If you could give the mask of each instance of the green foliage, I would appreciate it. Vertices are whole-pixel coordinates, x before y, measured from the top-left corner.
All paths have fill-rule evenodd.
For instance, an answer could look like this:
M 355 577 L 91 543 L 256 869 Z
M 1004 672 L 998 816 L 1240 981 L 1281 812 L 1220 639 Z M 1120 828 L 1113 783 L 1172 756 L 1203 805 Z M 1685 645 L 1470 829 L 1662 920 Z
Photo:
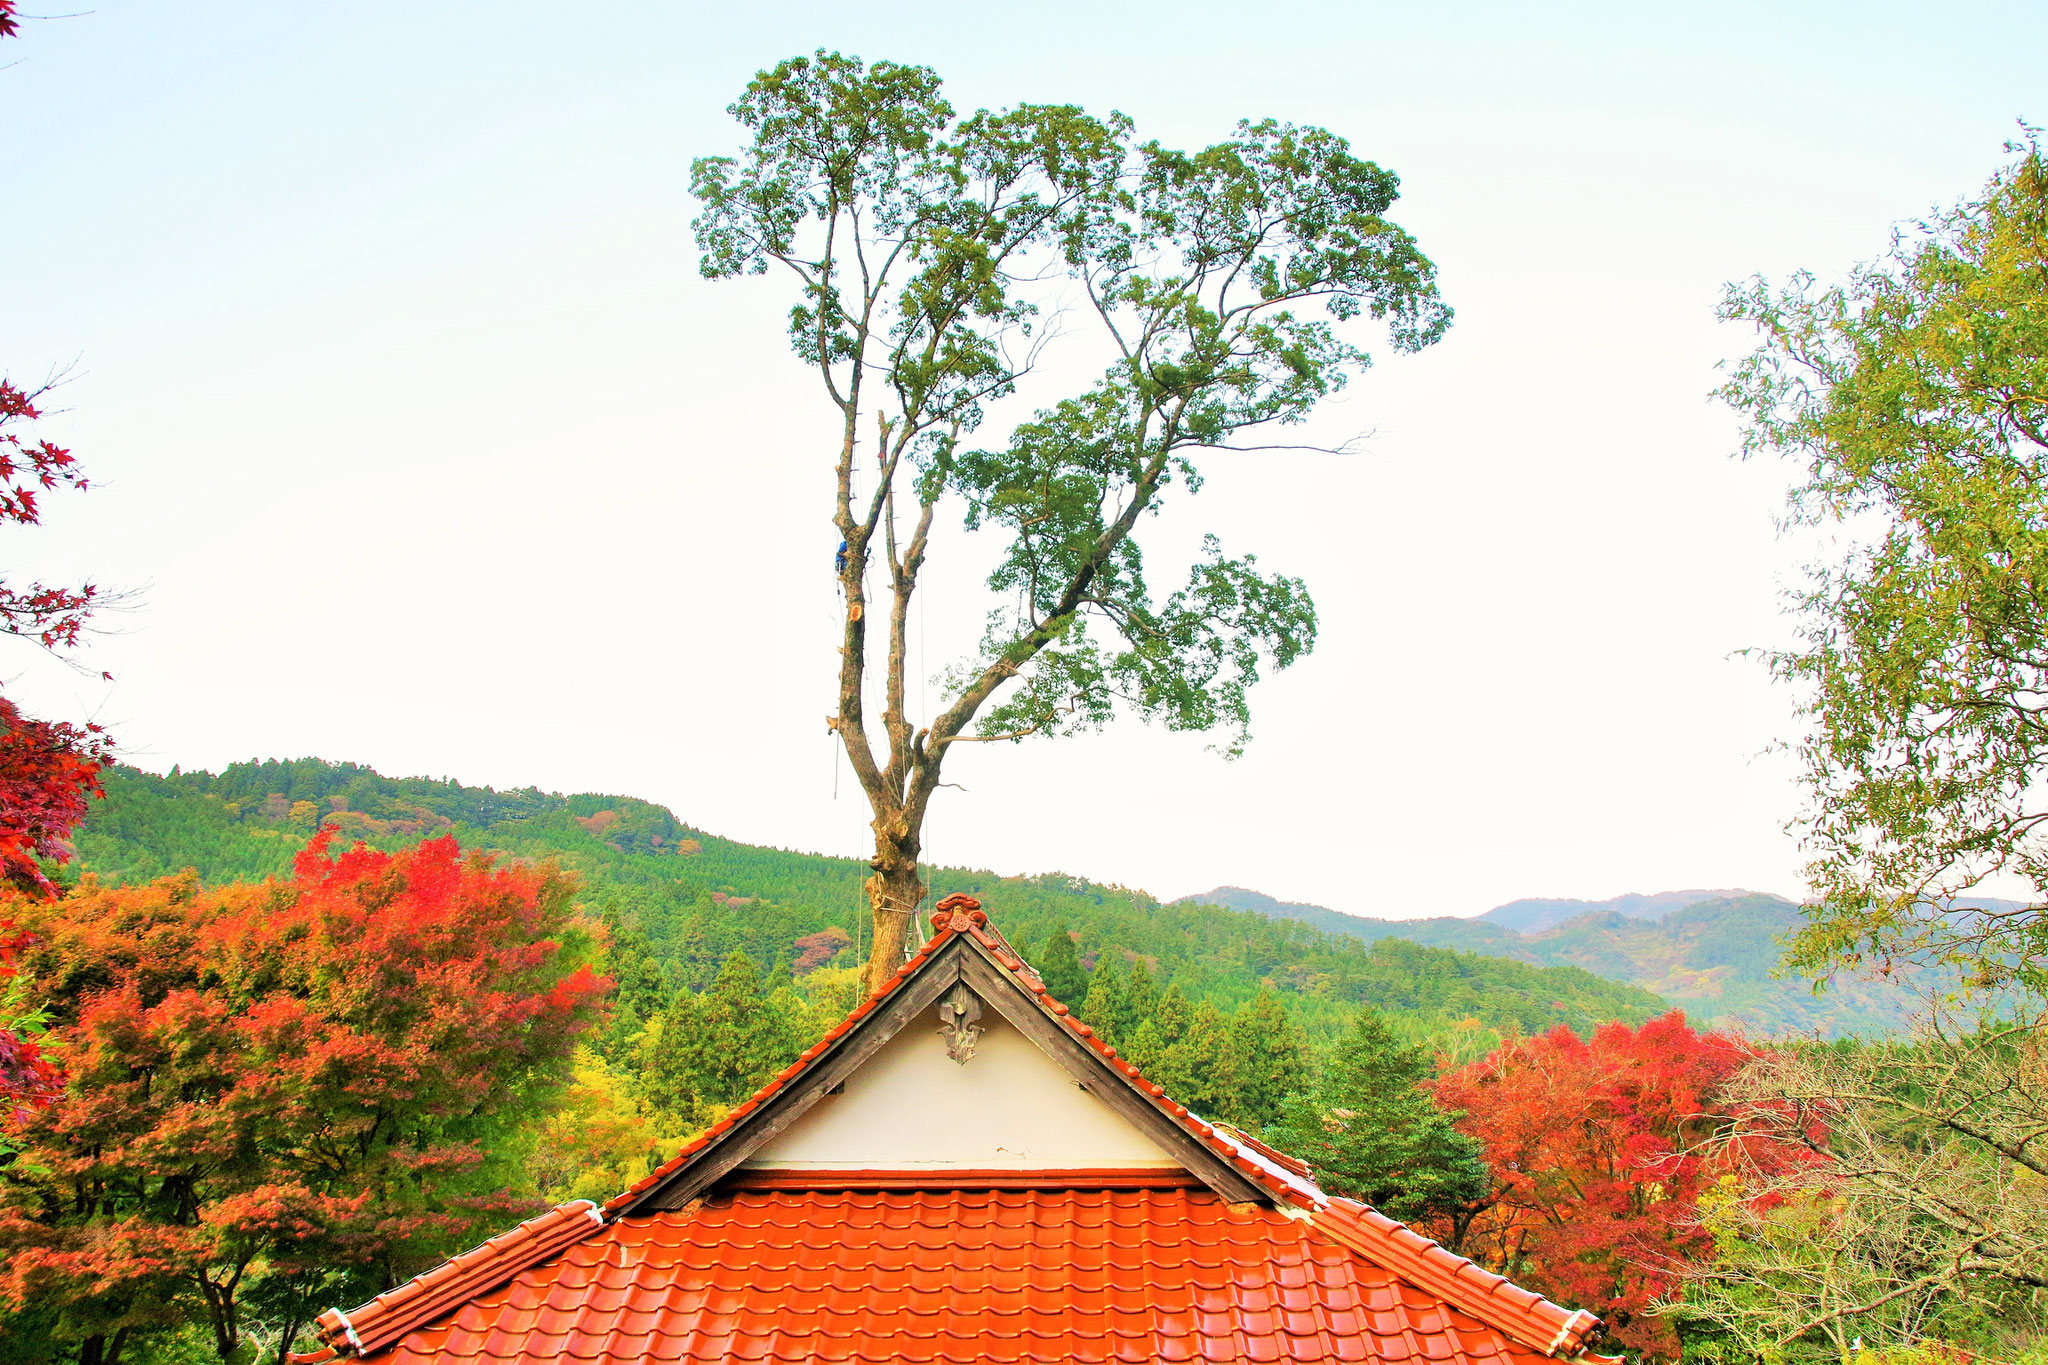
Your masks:
M 866 862 L 739 844 L 682 823 L 662 807 L 624 797 L 496 791 L 429 779 L 387 779 L 356 765 L 297 760 L 159 776 L 120 766 L 105 773 L 106 795 L 78 831 L 79 867 L 111 882 L 191 866 L 209 883 L 286 867 L 300 834 L 288 825 L 289 805 L 300 800 L 329 805 L 327 820 L 384 849 L 412 843 L 414 822 L 456 835 L 463 845 L 556 864 L 578 875 L 584 908 L 613 929 L 613 952 L 635 960 L 605 970 L 632 986 L 625 1001 L 643 1024 L 668 1006 L 668 990 L 704 991 L 733 952 L 769 963 L 799 938 L 835 926 L 849 935 L 866 916 Z M 1163 905 L 1141 892 L 1056 873 L 1022 878 L 943 867 L 930 870 L 934 898 L 961 891 L 982 899 L 1012 942 L 1039 943 L 1043 960 L 1064 927 L 1080 932 L 1077 954 L 1139 955 L 1188 1002 L 1213 1001 L 1225 1016 L 1264 988 L 1274 992 L 1316 1046 L 1343 1034 L 1358 1003 L 1373 1003 L 1415 1039 L 1541 1032 L 1562 1023 L 1582 1032 L 1609 1018 L 1638 1023 L 1665 1008 L 1655 995 L 1572 968 L 1548 968 L 1391 940 L 1371 944 L 1248 912 L 1198 905 Z M 850 947 L 831 966 L 853 965 Z M 1084 1007 L 1086 986 L 1066 1002 Z
M 1227 1073 L 1231 1102 L 1222 1117 L 1247 1128 L 1261 1129 L 1277 1121 L 1286 1100 L 1302 1086 L 1307 1076 L 1307 1046 L 1300 1029 L 1272 991 L 1263 989 L 1237 1011 L 1228 1029 Z
M 1162 1053 L 1155 1072 L 1146 1073 L 1178 1101 L 1202 1116 L 1229 1120 L 1238 1114 L 1234 1053 L 1228 1020 L 1212 1001 L 1203 1001 L 1195 1007 L 1185 1030 L 1178 1039 L 1162 1035 Z
M 1411 1222 L 1452 1221 L 1488 1196 L 1492 1184 L 1477 1141 L 1458 1132 L 1423 1087 L 1433 1071 L 1423 1050 L 1401 1044 L 1374 1008 L 1360 1009 L 1354 1030 L 1330 1052 L 1311 1087 L 1287 1101 L 1273 1135 L 1275 1143 L 1312 1164 L 1322 1188 L 1361 1200 L 1393 1218 Z
M 1112 955 L 1105 953 L 1099 960 L 1091 976 L 1088 991 L 1080 1011 L 1080 1018 L 1107 1042 L 1114 1046 L 1124 1037 L 1131 1023 L 1122 982 Z
M 796 1058 L 807 1043 L 810 1019 L 799 998 L 785 986 L 770 994 L 744 950 L 729 956 L 709 989 L 700 996 L 679 992 L 660 1018 L 659 1032 L 648 1049 L 642 1079 L 657 1107 L 675 1115 L 698 1118 L 738 1103 Z
M 1072 932 L 1065 923 L 1060 923 L 1049 932 L 1033 963 L 1052 997 L 1071 1006 L 1085 999 L 1090 984 L 1089 975 L 1080 963 Z
M 2048 986 L 2048 923 L 2035 913 L 1989 917 L 1948 912 L 1947 899 L 1996 872 L 2025 881 L 2037 902 L 2048 897 L 2048 838 L 2039 777 L 2048 749 L 2038 707 L 2048 680 L 2048 284 L 2048 165 L 2032 133 L 1979 196 L 1898 237 L 1888 260 L 1858 268 L 1845 284 L 1824 288 L 1804 273 L 1779 290 L 1758 279 L 1729 289 L 1721 316 L 1756 325 L 1763 344 L 1735 368 L 1721 395 L 1747 417 L 1744 452 L 1784 455 L 1804 467 L 1790 504 L 1793 521 L 1825 529 L 1831 549 L 1795 598 L 1801 645 L 1771 657 L 1775 674 L 1798 687 L 1809 729 L 1799 746 L 1809 798 L 1804 824 L 1818 902 L 1789 959 L 1806 970 L 1902 958 L 1959 964 L 1982 978 Z

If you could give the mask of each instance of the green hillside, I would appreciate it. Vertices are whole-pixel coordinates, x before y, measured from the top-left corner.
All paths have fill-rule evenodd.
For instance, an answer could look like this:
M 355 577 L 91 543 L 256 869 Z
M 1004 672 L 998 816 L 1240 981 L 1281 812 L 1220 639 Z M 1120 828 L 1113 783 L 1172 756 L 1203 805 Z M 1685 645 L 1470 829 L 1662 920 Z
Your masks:
M 1681 1006 L 1699 1020 L 1764 1036 L 1818 1033 L 1828 1036 L 1890 1033 L 1905 1027 L 1918 1001 L 1899 981 L 1839 979 L 1818 995 L 1809 980 L 1773 978 L 1783 939 L 1802 922 L 1797 904 L 1767 893 L 1709 898 L 1650 917 L 1617 909 L 1594 909 L 1526 934 L 1489 917 L 1388 920 L 1348 915 L 1319 906 L 1281 901 L 1233 886 L 1185 902 L 1220 903 L 1372 944 L 1398 938 L 1437 948 L 1502 957 L 1544 967 L 1577 967 L 1610 980 L 1630 982 Z
M 788 973 L 854 962 L 854 936 L 862 932 L 864 862 L 737 843 L 682 822 L 664 807 L 625 796 L 479 788 L 427 778 L 389 779 L 358 765 L 305 759 L 232 765 L 220 774 L 176 771 L 165 777 L 122 766 L 107 773 L 106 797 L 76 834 L 77 860 L 63 875 L 136 882 L 194 867 L 204 880 L 256 879 L 282 872 L 319 825 L 384 848 L 445 832 L 468 846 L 558 863 L 582 878 L 588 910 L 663 967 L 674 984 L 701 988 L 734 948 Z M 1387 938 L 1371 943 L 1248 911 L 1200 904 L 1164 905 L 1145 893 L 1062 874 L 1010 878 L 968 868 L 931 869 L 935 897 L 963 890 L 981 898 L 1002 930 L 1029 953 L 1062 926 L 1078 933 L 1084 964 L 1105 953 L 1144 961 L 1157 979 L 1225 1007 L 1242 1002 L 1266 985 L 1278 993 L 1315 1040 L 1329 1037 L 1361 1001 L 1389 1009 L 1411 1036 L 1463 1041 L 1459 1052 L 1501 1033 L 1539 1031 L 1562 1023 L 1582 1030 L 1608 1018 L 1637 1022 L 1669 1007 L 1654 993 L 1571 966 L 1542 966 Z

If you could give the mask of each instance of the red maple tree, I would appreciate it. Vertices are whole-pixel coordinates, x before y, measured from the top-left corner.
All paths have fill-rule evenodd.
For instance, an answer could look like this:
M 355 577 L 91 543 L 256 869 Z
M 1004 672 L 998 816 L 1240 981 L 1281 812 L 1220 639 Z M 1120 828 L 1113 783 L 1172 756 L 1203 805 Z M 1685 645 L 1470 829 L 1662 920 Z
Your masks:
M 586 967 L 593 933 L 572 912 L 567 880 L 554 870 L 498 866 L 442 837 L 393 855 L 358 846 L 335 857 L 324 834 L 301 855 L 290 880 L 204 889 L 189 874 L 138 887 L 101 887 L 90 877 L 63 899 L 27 905 L 25 960 L 52 1020 L 45 1047 L 69 1079 L 65 1099 L 19 1121 L 20 1171 L 0 1195 L 0 1300 L 15 1311 L 4 1329 L 75 1344 L 83 1357 L 111 1365 L 127 1342 L 182 1317 L 207 1323 L 223 1360 L 246 1348 L 253 1317 L 279 1351 L 319 1306 L 391 1286 L 535 1204 L 511 1192 L 520 1147 L 513 1136 L 564 1077 L 572 1043 L 598 1016 L 611 985 Z
M 33 1038 L 40 1018 L 22 1006 L 12 961 L 22 941 L 5 904 L 8 898 L 51 896 L 57 892 L 38 860 L 62 861 L 70 855 L 66 838 L 87 812 L 89 800 L 100 793 L 98 773 L 110 755 L 107 740 L 99 726 L 37 720 L 23 714 L 15 704 L 0 696 L 0 1152 L 7 1150 L 3 1121 L 17 1111 L 48 1103 L 57 1091 L 56 1075 Z M 42 392 L 27 392 L 0 378 L 0 524 L 38 525 L 41 492 L 62 487 L 88 487 L 69 450 L 18 429 L 42 416 L 36 402 Z M 37 582 L 24 590 L 0 580 L 0 633 L 26 638 L 51 651 L 75 646 L 98 596 L 96 587 L 53 588 Z M 11 0 L 0 0 L 0 38 L 17 31 Z
M 1585 1040 L 1563 1026 L 1539 1037 L 1508 1040 L 1490 1056 L 1443 1077 L 1435 1089 L 1440 1105 L 1463 1113 L 1456 1126 L 1481 1142 L 1497 1183 L 1494 1201 L 1474 1224 L 1466 1250 L 1559 1302 L 1590 1308 L 1607 1319 L 1615 1340 L 1645 1358 L 1676 1359 L 1679 1345 L 1672 1325 L 1645 1311 L 1676 1284 L 1681 1266 L 1712 1251 L 1711 1237 L 1694 1220 L 1701 1184 L 1714 1176 L 1700 1152 L 1704 1139 L 1727 1128 L 1734 1116 L 1717 1095 L 1722 1084 L 1756 1052 L 1733 1034 L 1694 1031 L 1678 1010 L 1635 1027 L 1606 1023 Z

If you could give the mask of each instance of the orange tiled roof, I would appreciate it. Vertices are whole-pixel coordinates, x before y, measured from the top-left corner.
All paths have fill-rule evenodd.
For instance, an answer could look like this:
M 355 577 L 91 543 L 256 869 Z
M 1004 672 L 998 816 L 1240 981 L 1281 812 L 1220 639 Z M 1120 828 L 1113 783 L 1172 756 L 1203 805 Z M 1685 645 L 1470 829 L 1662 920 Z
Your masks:
M 628 1216 L 376 1355 L 380 1365 L 537 1365 L 541 1362 L 780 1362 L 1363 1361 L 1549 1365 L 1543 1354 L 1273 1208 L 1224 1202 L 1209 1189 L 1121 1190 L 738 1191 L 714 1194 L 695 1210 Z
M 320 1315 L 321 1351 L 293 1357 L 304 1365 L 354 1354 L 384 1362 L 518 1362 L 612 1357 L 672 1361 L 1223 1359 L 1527 1362 L 1578 1355 L 1601 1320 L 1551 1303 L 1359 1204 L 1325 1196 L 1297 1161 L 1234 1130 L 1210 1125 L 1165 1095 L 1052 997 L 969 896 L 951 896 L 936 907 L 931 940 L 896 975 L 786 1070 L 652 1174 L 597 1210 L 582 1201 L 556 1209 L 350 1312 Z M 874 1189 L 737 1190 L 728 1182 L 685 1210 L 635 1213 L 634 1208 L 745 1124 L 747 1117 L 812 1066 L 958 935 L 969 936 L 1072 1036 L 1107 1061 L 1157 1109 L 1263 1192 L 1273 1205 L 1227 1203 L 1211 1190 L 1117 1188 L 1077 1171 L 1073 1188 L 937 1188 L 902 1192 L 903 1181 L 876 1180 Z M 1049 1315 L 1075 1324 L 1064 1336 L 1043 1325 Z M 1181 1300 L 1154 1294 L 1161 1285 L 1180 1285 Z

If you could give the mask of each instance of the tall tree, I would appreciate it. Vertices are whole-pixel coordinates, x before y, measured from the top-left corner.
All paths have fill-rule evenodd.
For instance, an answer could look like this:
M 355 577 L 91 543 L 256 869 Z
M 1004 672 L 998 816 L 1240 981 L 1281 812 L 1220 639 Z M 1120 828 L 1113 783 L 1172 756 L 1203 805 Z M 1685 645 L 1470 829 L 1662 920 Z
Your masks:
M 803 1026 L 809 1022 L 787 991 L 769 994 L 751 960 L 743 950 L 729 955 L 709 989 L 696 998 L 681 992 L 661 1017 L 662 1025 L 647 1064 L 647 1084 L 658 1106 L 689 1121 L 703 1118 L 706 1107 L 729 1106 L 740 1101 L 797 1056 L 804 1045 Z
M 1308 1081 L 1307 1045 L 1301 1031 L 1273 991 L 1263 987 L 1233 1014 L 1227 1035 L 1234 1103 L 1226 1115 L 1231 1121 L 1257 1130 L 1278 1121 L 1286 1101 Z
M 1141 1024 L 1154 1017 L 1159 1007 L 1159 992 L 1144 959 L 1141 955 L 1132 961 L 1124 982 L 1123 999 L 1123 1028 L 1127 1035 L 1134 1033 Z
M 1163 1038 L 1160 1056 L 1147 1071 L 1148 1078 L 1160 1085 L 1176 1100 L 1208 1119 L 1230 1120 L 1235 1114 L 1236 1069 L 1227 1020 L 1214 1004 L 1206 1000 L 1189 1011 L 1179 1037 Z
M 1063 922 L 1053 930 L 1040 948 L 1034 964 L 1052 998 L 1077 1008 L 1085 999 L 1089 985 L 1089 975 L 1080 963 L 1074 937 Z
M 0 695 L 0 892 L 40 899 L 58 893 L 43 864 L 70 858 L 68 838 L 101 790 L 98 773 L 111 756 L 106 735 L 98 725 L 42 720 L 24 714 L 15 703 Z M 37 403 L 47 388 L 26 392 L 0 376 L 0 525 L 35 526 L 41 521 L 41 494 L 58 488 L 86 489 L 87 482 L 70 451 L 29 429 L 43 414 Z M 47 1103 L 56 1090 L 56 1075 L 31 1036 L 41 1028 L 41 1013 L 26 1003 L 10 960 L 21 939 L 6 906 L 0 903 L 0 1116 Z M 98 596 L 94 586 L 53 587 L 37 582 L 23 588 L 0 579 L 0 633 L 59 654 L 76 646 Z M 13 36 L 15 21 L 10 6 L 0 6 L 0 37 Z M 0 1153 L 11 1149 L 5 1122 L 0 1122 Z
M 1196 490 L 1200 459 L 1272 425 L 1298 422 L 1368 359 L 1336 327 L 1365 314 L 1388 323 L 1396 349 L 1419 350 L 1448 326 L 1430 263 L 1387 217 L 1399 182 L 1327 131 L 1260 121 L 1194 154 L 1136 141 L 1123 115 L 1098 120 L 1071 106 L 1033 105 L 957 118 L 932 70 L 821 52 L 760 73 L 730 110 L 752 136 L 739 156 L 698 159 L 691 186 L 704 207 L 694 226 L 707 278 L 785 270 L 797 287 L 788 333 L 798 356 L 817 369 L 836 421 L 833 566 L 843 600 L 837 706 L 829 721 L 872 808 L 873 984 L 893 972 L 921 896 L 921 830 L 951 746 L 1095 729 L 1125 708 L 1183 730 L 1225 729 L 1232 753 L 1248 738 L 1247 691 L 1266 661 L 1283 668 L 1314 646 L 1315 611 L 1300 580 L 1264 574 L 1208 537 L 1180 588 L 1156 601 L 1133 532 L 1173 489 Z M 979 654 L 948 673 L 932 715 L 912 718 L 908 631 L 939 503 L 951 497 L 972 529 L 997 533 L 992 611 Z M 1091 384 L 1027 415 L 995 449 L 970 444 L 1059 331 L 1041 326 L 1041 309 L 1067 292 L 1081 299 L 1091 337 L 1112 359 Z M 870 569 L 881 569 L 879 659 L 870 658 Z M 879 737 L 871 732 L 870 687 L 880 682 Z
M 2048 786 L 2041 782 L 2048 746 L 2041 699 L 2048 690 L 2048 166 L 2033 133 L 1979 195 L 1895 238 L 1890 256 L 1825 289 L 1803 272 L 1779 289 L 1760 279 L 1730 288 L 1720 314 L 1757 327 L 1763 343 L 1735 368 L 1721 394 L 1746 417 L 1745 453 L 1783 455 L 1803 467 L 1790 504 L 1793 521 L 1828 529 L 1831 548 L 1795 599 L 1801 644 L 1772 658 L 1775 674 L 1798 687 L 1809 731 L 1798 746 L 1809 796 L 1803 824 L 1815 901 L 1790 961 L 1812 971 L 1906 959 L 1958 963 L 1980 980 L 2048 984 Z M 1995 873 L 2020 881 L 2033 903 L 2014 912 L 1949 914 L 1947 900 Z
M 1378 1012 L 1369 1006 L 1360 1010 L 1354 1027 L 1330 1053 L 1310 1087 L 1284 1104 L 1275 1132 L 1276 1143 L 1310 1163 L 1324 1188 L 1358 1199 L 1401 1221 L 1425 1223 L 1456 1251 L 1466 1228 L 1493 1185 L 1476 1140 L 1455 1130 L 1452 1114 L 1440 1110 L 1426 1086 L 1432 1077 L 1428 1057 L 1421 1049 L 1399 1043 Z
M 1100 955 L 1090 976 L 1088 989 L 1080 1010 L 1080 1018 L 1108 1043 L 1120 1046 L 1128 1023 L 1123 981 L 1116 967 L 1114 949 L 1105 949 Z
M 23 959 L 51 1019 L 47 1048 L 69 1078 L 66 1096 L 19 1125 L 22 1156 L 0 1184 L 0 1298 L 19 1315 L 0 1328 L 70 1345 L 106 1365 L 134 1335 L 180 1319 L 204 1324 L 222 1360 L 247 1359 L 254 1304 L 262 1303 L 279 1360 L 294 1334 L 325 1302 L 391 1287 L 533 1202 L 513 1196 L 525 1124 L 563 1083 L 572 1044 L 597 1016 L 610 986 L 582 963 L 593 949 L 560 875 L 463 856 L 449 838 L 391 855 L 361 847 L 330 858 L 323 835 L 300 856 L 293 877 L 273 883 L 202 888 L 190 874 L 132 888 L 82 887 L 23 912 L 34 939 Z

